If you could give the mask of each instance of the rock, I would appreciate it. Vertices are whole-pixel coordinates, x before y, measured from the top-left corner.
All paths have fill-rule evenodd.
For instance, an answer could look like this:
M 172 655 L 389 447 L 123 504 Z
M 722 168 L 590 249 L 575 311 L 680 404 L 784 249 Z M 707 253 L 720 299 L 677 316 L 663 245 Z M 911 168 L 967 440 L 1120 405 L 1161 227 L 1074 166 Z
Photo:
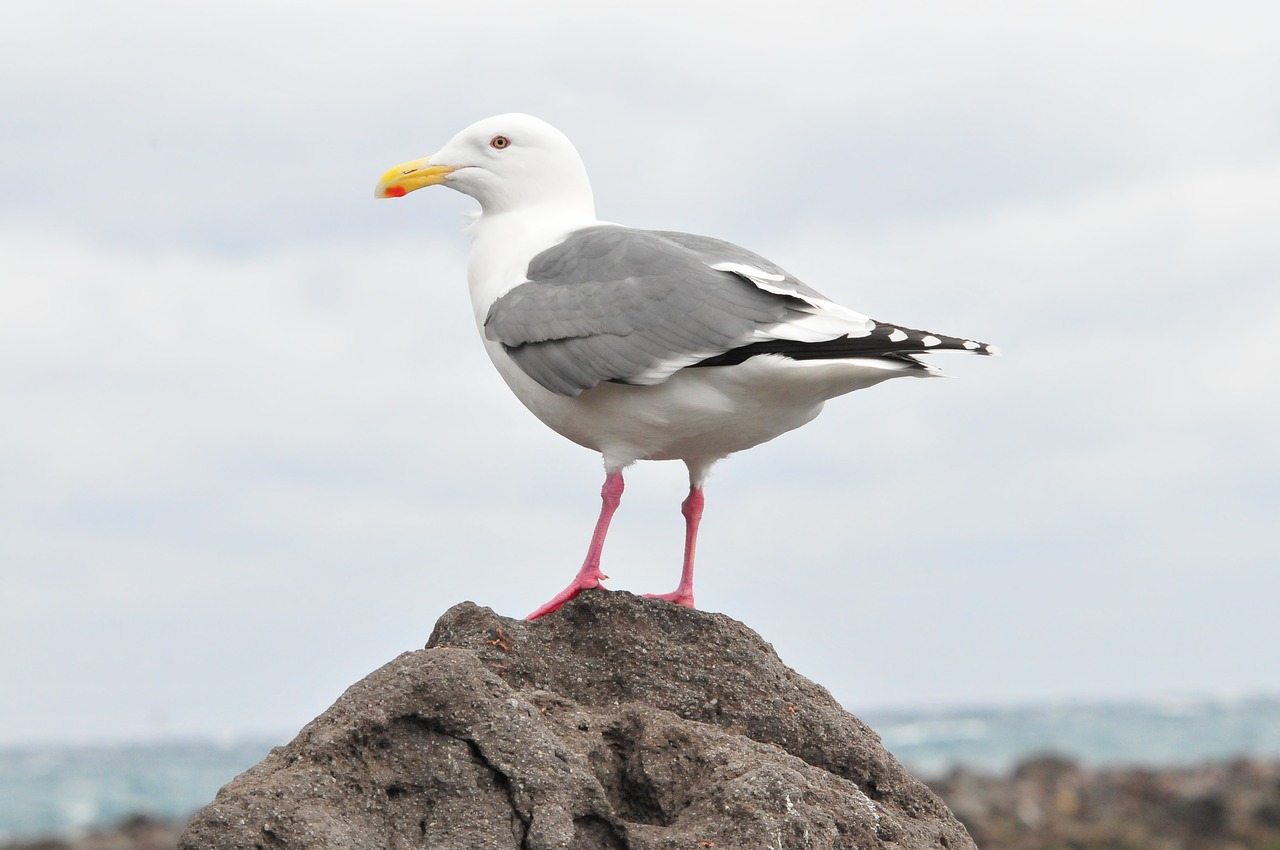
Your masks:
M 228 784 L 189 824 L 180 848 L 521 848 L 525 850 L 568 848 L 973 848 L 970 837 L 941 801 L 885 751 L 875 733 L 839 706 L 827 691 L 788 669 L 758 635 L 730 618 L 621 593 L 587 592 L 549 617 L 532 622 L 508 619 L 466 602 L 444 614 L 424 650 L 405 653 L 350 688 L 292 741 Z
M 935 789 L 949 802 L 984 850 L 1039 850 L 1046 847 L 1096 848 L 1100 850 L 1237 850 L 1244 848 L 1280 848 L 1280 762 L 1254 762 L 1246 761 L 1155 769 L 1126 767 L 1087 771 L 1067 759 L 1046 757 L 1025 761 L 1008 777 L 988 776 L 961 768 L 935 783 Z
M 181 824 L 138 814 L 127 818 L 111 828 L 94 830 L 76 838 L 51 838 L 20 842 L 4 845 L 4 850 L 171 850 L 175 847 L 182 829 Z

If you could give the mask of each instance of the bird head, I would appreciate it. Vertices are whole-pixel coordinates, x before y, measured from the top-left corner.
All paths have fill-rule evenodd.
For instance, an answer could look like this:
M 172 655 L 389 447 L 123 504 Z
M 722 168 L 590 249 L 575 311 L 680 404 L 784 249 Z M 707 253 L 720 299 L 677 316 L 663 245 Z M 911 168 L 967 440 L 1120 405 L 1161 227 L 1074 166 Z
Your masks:
M 397 165 L 384 173 L 375 190 L 376 198 L 401 197 L 417 189 L 434 185 L 444 185 L 478 199 L 484 213 L 495 213 L 552 203 L 582 205 L 589 211 L 593 210 L 592 194 L 584 166 L 575 148 L 565 135 L 547 123 L 528 115 L 512 113 L 482 120 L 463 130 L 432 156 Z

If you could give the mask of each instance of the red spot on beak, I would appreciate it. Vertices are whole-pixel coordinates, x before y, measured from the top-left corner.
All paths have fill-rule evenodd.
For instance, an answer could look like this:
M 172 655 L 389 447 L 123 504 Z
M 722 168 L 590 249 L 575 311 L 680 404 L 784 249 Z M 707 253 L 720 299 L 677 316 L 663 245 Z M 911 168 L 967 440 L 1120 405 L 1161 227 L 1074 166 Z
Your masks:
M 403 197 L 406 193 L 405 187 L 400 186 L 389 186 L 384 191 L 384 197 Z

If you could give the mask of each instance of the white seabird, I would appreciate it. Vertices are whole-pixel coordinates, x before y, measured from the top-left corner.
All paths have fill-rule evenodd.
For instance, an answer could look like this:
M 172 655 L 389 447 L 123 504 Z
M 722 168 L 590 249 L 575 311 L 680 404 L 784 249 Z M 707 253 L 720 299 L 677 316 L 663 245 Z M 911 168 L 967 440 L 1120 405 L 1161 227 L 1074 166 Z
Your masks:
M 623 470 L 638 460 L 682 460 L 689 470 L 690 492 L 681 507 L 687 526 L 683 570 L 677 590 L 656 597 L 693 608 L 694 555 L 706 477 L 714 462 L 803 425 L 817 416 L 826 400 L 897 377 L 933 375 L 937 370 L 914 355 L 943 349 L 994 355 L 989 345 L 879 322 L 835 303 L 768 260 L 729 242 L 685 233 L 634 229 L 598 220 L 586 169 L 567 136 L 539 119 L 520 113 L 484 119 L 460 132 L 436 154 L 388 169 L 377 185 L 376 197 L 399 197 L 424 186 L 443 185 L 476 198 L 482 211 L 468 229 L 472 239 L 468 278 L 476 320 L 491 360 L 519 400 L 557 433 L 602 455 L 606 473 L 601 512 L 584 563 L 571 584 L 529 617 L 548 615 L 584 589 L 601 587 L 600 559 L 607 530 L 623 491 Z

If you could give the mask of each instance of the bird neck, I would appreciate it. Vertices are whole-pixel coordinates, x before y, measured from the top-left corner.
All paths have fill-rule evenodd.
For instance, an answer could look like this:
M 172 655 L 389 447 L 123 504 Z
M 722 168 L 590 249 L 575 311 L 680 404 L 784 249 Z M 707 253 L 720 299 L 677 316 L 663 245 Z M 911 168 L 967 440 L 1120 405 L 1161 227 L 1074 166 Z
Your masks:
M 566 236 L 575 230 L 599 224 L 591 207 L 576 208 L 559 205 L 528 206 L 502 213 L 484 212 L 466 229 L 472 240 L 468 272 L 469 286 L 478 321 L 482 321 L 492 303 L 512 288 L 526 281 L 530 261 L 539 253 L 563 241 Z

